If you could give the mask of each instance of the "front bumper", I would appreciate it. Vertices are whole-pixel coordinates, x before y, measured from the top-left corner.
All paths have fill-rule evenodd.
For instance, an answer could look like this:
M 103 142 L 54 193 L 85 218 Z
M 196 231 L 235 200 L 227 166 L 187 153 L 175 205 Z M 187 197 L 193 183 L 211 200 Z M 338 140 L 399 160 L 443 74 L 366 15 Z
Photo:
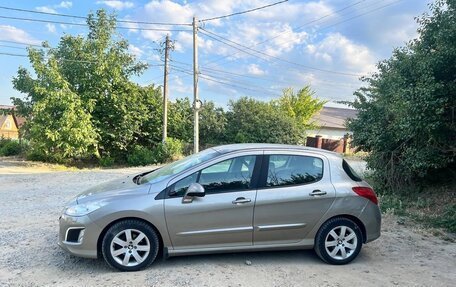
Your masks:
M 59 236 L 58 245 L 66 251 L 76 256 L 88 258 L 97 258 L 97 244 L 99 236 L 102 231 L 88 216 L 73 217 L 63 214 L 59 220 Z M 76 237 L 71 235 L 76 234 Z

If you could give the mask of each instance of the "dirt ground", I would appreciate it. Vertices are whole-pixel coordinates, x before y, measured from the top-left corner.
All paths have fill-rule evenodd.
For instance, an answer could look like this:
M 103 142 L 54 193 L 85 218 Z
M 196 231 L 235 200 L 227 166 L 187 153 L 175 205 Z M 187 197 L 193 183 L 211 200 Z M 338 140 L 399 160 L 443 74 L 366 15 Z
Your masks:
M 364 246 L 358 258 L 347 266 L 332 266 L 325 264 L 311 251 L 263 252 L 176 257 L 154 263 L 151 267 L 144 271 L 132 273 L 122 273 L 109 269 L 102 260 L 91 260 L 78 258 L 68 255 L 57 246 L 58 218 L 66 201 L 90 186 L 127 174 L 133 174 L 145 169 L 127 169 L 66 171 L 50 166 L 32 165 L 0 157 L 0 286 L 187 286 L 372 286 L 456 286 L 456 244 L 442 240 L 407 223 L 399 224 L 393 215 L 385 215 L 380 239 Z

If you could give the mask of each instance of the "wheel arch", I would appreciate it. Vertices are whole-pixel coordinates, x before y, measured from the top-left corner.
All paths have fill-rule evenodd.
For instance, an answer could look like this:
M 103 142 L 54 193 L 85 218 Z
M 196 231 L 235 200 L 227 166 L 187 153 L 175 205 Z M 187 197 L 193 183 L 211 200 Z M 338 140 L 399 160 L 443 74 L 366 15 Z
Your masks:
M 162 236 L 157 227 L 155 226 L 149 221 L 139 217 L 122 217 L 124 218 L 119 218 L 111 222 L 104 227 L 97 240 L 97 252 L 98 258 L 102 258 L 102 245 L 103 239 L 106 233 L 110 227 L 119 222 L 127 220 L 135 220 L 140 221 L 150 226 L 156 233 L 158 237 L 159 241 L 159 247 L 158 254 L 163 254 L 163 251 L 164 245 Z
M 367 235 L 366 228 L 364 224 L 360 219 L 355 216 L 348 214 L 340 214 L 331 217 L 324 221 L 320 226 L 318 230 L 320 230 L 323 225 L 330 220 L 334 219 L 335 218 L 346 218 L 353 221 L 354 222 L 358 225 L 361 231 L 363 238 L 363 244 L 366 243 L 367 239 Z

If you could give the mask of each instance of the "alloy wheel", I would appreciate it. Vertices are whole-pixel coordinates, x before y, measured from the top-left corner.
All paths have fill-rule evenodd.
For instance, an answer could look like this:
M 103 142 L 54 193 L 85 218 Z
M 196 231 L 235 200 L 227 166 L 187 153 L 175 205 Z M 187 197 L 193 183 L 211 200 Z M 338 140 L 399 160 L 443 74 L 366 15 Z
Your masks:
M 110 246 L 110 252 L 114 260 L 119 264 L 125 266 L 131 267 L 136 266 L 142 263 L 148 257 L 151 247 L 149 240 L 145 234 L 139 230 L 135 229 L 125 229 L 116 234 L 112 240 Z
M 354 230 L 347 226 L 337 226 L 330 231 L 327 235 L 325 241 L 325 249 L 328 255 L 332 258 L 338 260 L 344 260 L 348 258 L 354 254 L 358 244 L 358 239 L 356 234 Z

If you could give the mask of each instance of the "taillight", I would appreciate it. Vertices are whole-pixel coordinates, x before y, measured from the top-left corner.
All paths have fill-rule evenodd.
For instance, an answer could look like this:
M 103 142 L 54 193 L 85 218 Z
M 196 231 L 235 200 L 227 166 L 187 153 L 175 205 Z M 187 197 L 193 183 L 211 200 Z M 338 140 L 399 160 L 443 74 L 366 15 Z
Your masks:
M 375 193 L 373 189 L 369 187 L 353 187 L 352 189 L 356 194 L 369 200 L 375 204 L 378 205 L 378 200 Z

